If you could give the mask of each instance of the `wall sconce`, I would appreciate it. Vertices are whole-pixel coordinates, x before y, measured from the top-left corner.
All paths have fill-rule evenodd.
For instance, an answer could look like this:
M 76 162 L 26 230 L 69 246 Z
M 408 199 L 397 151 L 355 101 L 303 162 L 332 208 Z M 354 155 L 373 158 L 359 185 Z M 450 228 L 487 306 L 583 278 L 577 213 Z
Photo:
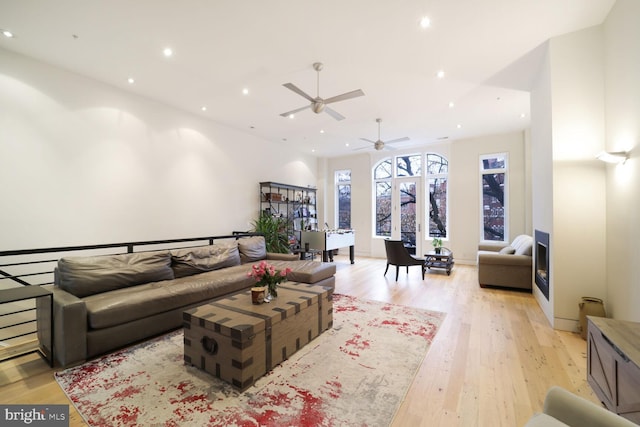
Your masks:
M 597 159 L 608 163 L 619 164 L 624 164 L 628 158 L 628 152 L 609 152 L 603 151 L 596 156 Z

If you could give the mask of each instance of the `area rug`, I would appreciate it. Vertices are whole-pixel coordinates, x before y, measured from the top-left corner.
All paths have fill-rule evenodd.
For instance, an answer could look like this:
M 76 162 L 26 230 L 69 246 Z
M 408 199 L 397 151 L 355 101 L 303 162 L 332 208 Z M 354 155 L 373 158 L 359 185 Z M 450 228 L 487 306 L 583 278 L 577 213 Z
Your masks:
M 335 294 L 333 328 L 325 332 L 243 392 L 238 392 L 228 384 L 196 368 L 183 364 L 183 333 L 178 331 L 57 373 L 56 380 L 89 426 L 389 426 L 444 317 L 442 313 L 371 301 Z

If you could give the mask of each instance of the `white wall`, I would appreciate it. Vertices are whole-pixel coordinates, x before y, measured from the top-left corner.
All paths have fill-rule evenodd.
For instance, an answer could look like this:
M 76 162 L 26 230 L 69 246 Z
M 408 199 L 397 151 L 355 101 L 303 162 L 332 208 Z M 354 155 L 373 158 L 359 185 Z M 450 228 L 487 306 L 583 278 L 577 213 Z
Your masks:
M 552 119 L 551 96 L 551 71 L 548 42 L 543 47 L 546 52 L 531 91 L 531 155 L 532 185 L 532 216 L 533 228 L 550 234 L 550 250 L 554 252 L 553 209 L 553 175 L 552 152 Z M 554 260 L 550 257 L 549 264 L 549 300 L 544 296 L 534 284 L 533 293 L 549 322 L 553 325 L 554 312 L 553 307 L 555 286 L 553 273 L 555 269 Z
M 606 167 L 607 185 L 607 283 L 606 306 L 608 315 L 617 319 L 640 322 L 640 165 L 638 161 L 638 145 L 640 141 L 640 50 L 637 45 L 640 38 L 640 2 L 636 0 L 617 0 L 603 26 L 605 54 L 606 120 L 607 125 L 605 144 L 608 151 L 631 151 L 631 159 L 622 166 L 610 166 Z
M 506 152 L 509 156 L 509 186 L 508 199 L 510 215 L 509 219 L 510 239 L 521 233 L 532 233 L 527 227 L 526 201 L 530 198 L 524 147 L 524 131 L 506 134 L 486 136 L 470 139 L 424 146 L 390 152 L 386 151 L 378 152 L 373 151 L 356 155 L 329 159 L 326 164 L 329 187 L 334 185 L 333 178 L 335 170 L 352 169 L 352 226 L 356 231 L 356 253 L 368 256 L 385 257 L 383 239 L 373 237 L 373 220 L 372 167 L 383 158 L 402 154 L 432 152 L 440 154 L 449 159 L 449 234 L 445 246 L 453 250 L 456 262 L 475 264 L 478 245 L 481 237 L 480 216 L 480 192 L 479 155 Z M 335 210 L 335 198 L 327 197 L 327 218 L 332 218 Z M 426 240 L 423 244 L 423 249 L 431 249 L 430 243 Z M 333 226 L 333 219 L 328 222 Z
M 534 293 L 551 324 L 558 329 L 575 330 L 579 315 L 578 304 L 583 296 L 606 298 L 606 194 L 604 165 L 595 160 L 595 155 L 604 148 L 604 78 L 602 28 L 598 26 L 554 38 L 549 41 L 547 56 L 534 88 L 532 99 L 532 116 L 536 116 L 532 122 L 534 183 L 534 228 L 550 233 L 550 296 L 548 302 L 536 288 Z
M 283 150 L 281 146 L 217 124 L 213 122 L 46 64 L 0 49 L 0 201 L 0 250 L 41 247 L 218 235 L 248 229 L 250 221 L 257 216 L 259 196 L 258 181 L 273 181 L 301 185 L 317 185 L 317 161 L 313 157 Z

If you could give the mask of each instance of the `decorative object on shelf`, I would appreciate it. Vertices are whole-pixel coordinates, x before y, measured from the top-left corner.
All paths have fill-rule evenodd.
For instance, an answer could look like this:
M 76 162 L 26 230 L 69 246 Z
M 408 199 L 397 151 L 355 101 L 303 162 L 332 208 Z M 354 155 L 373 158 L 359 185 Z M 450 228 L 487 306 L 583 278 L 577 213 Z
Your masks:
M 263 286 L 258 286 L 260 287 L 255 287 L 251 288 L 252 303 L 255 304 L 261 304 L 264 302 L 266 294 L 266 288 Z
M 277 285 L 287 279 L 287 274 L 291 272 L 291 268 L 286 268 L 283 270 L 276 270 L 274 266 L 263 260 L 258 264 L 253 265 L 251 270 L 248 274 L 248 276 L 253 278 L 257 281 L 257 285 L 266 287 L 268 291 L 263 301 L 269 302 L 272 298 L 277 297 Z
M 316 205 L 316 195 L 317 189 L 310 186 L 305 187 L 268 181 L 266 182 L 260 182 L 260 200 L 259 209 L 262 213 L 283 218 L 287 222 L 282 224 L 286 229 L 285 233 L 288 237 L 289 246 L 286 251 L 282 248 L 279 250 L 270 252 L 289 252 L 301 248 L 301 242 L 300 235 L 302 231 L 316 231 L 318 228 L 318 221 Z
M 288 219 L 283 217 L 275 217 L 268 212 L 262 211 L 258 219 L 252 222 L 253 232 L 264 234 L 267 252 L 278 253 L 289 253 L 289 235 L 287 231 L 289 227 Z
M 443 244 L 442 239 L 436 237 L 432 240 L 432 244 L 436 253 L 440 253 Z

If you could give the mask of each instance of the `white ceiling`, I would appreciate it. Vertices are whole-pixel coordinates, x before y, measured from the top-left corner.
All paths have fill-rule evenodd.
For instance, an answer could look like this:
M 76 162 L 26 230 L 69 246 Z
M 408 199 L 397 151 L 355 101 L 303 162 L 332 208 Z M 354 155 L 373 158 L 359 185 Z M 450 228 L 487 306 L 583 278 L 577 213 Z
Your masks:
M 523 90 L 535 72 L 535 61 L 522 62 L 523 58 L 549 38 L 602 23 L 616 0 L 180 0 L 0 0 L 0 28 L 14 32 L 15 38 L 0 37 L 0 46 L 93 78 L 263 138 L 324 157 L 347 155 L 362 147 L 374 148 L 358 138 L 377 139 L 376 117 L 382 118 L 381 139 L 388 140 L 408 136 L 412 140 L 395 145 L 399 148 L 430 143 L 446 136 L 450 140 L 525 129 L 529 124 L 529 95 Z M 290 120 L 278 114 L 304 106 L 309 102 L 281 85 L 289 81 L 314 97 L 316 93 L 316 73 L 311 66 L 315 61 L 325 64 L 320 76 L 320 96 L 326 98 L 360 88 L 366 95 L 330 105 L 347 119 L 338 122 L 327 114 L 314 114 L 309 108 Z M 418 24 L 423 14 L 431 17 L 432 27 L 423 30 Z M 175 55 L 165 59 L 161 50 L 170 45 Z M 435 76 L 441 68 L 446 74 L 442 80 Z M 126 83 L 129 76 L 135 77 L 135 84 Z M 249 89 L 249 95 L 241 94 L 244 87 Z

